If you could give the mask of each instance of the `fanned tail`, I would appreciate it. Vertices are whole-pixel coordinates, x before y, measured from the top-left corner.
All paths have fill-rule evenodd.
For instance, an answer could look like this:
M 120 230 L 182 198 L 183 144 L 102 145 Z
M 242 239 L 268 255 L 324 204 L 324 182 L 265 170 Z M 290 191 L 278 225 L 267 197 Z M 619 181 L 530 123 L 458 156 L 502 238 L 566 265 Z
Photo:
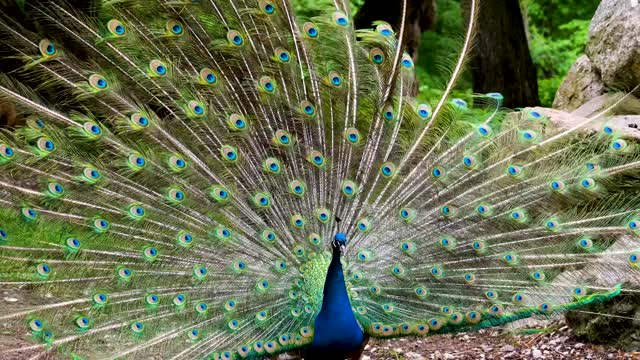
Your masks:
M 476 95 L 475 101 L 486 105 L 484 110 L 470 109 L 465 101 L 450 97 L 473 40 L 477 1 L 473 1 L 468 31 L 450 80 L 437 103 L 422 103 L 408 96 L 414 64 L 399 44 L 405 30 L 378 21 L 372 30 L 353 31 L 347 2 L 341 1 L 318 18 L 299 19 L 288 1 L 212 0 L 204 1 L 103 1 L 96 17 L 90 17 L 54 0 L 28 7 L 44 34 L 33 34 L 8 17 L 0 22 L 1 40 L 25 65 L 0 77 L 0 97 L 17 108 L 27 125 L 0 135 L 0 286 L 6 291 L 26 291 L 27 302 L 0 314 L 0 319 L 27 334 L 31 344 L 1 350 L 11 356 L 26 350 L 53 351 L 72 356 L 196 358 L 259 357 L 309 345 L 314 337 L 313 321 L 321 308 L 323 286 L 331 255 L 330 244 L 338 230 L 348 235 L 342 262 L 353 312 L 367 334 L 382 337 L 462 331 L 497 325 L 533 315 L 564 311 L 609 299 L 630 288 L 621 273 L 633 278 L 640 254 L 635 251 L 640 225 L 636 185 L 640 156 L 638 147 L 605 124 L 601 135 L 588 135 L 578 130 L 606 115 L 606 111 L 569 129 L 556 129 L 542 113 L 529 109 L 510 113 L 501 109 L 502 94 Z M 572 275 L 585 269 L 612 274 L 613 283 Z M 624 246 L 612 247 L 622 235 L 631 238 Z

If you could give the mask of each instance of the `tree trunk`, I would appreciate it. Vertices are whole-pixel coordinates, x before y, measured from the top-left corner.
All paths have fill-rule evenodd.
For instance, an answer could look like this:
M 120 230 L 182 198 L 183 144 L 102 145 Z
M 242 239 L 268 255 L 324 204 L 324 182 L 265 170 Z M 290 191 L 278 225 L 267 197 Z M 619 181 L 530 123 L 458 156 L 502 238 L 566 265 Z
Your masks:
M 436 17 L 437 11 L 436 0 L 407 0 L 407 11 L 405 23 L 405 34 L 404 39 L 405 51 L 412 57 L 414 64 L 417 64 L 421 36 L 423 32 L 433 29 L 436 23 Z M 366 0 L 356 14 L 354 18 L 355 27 L 359 29 L 368 28 L 372 27 L 372 22 L 378 20 L 386 21 L 390 24 L 395 32 L 399 33 L 399 29 L 402 13 L 402 2 L 399 0 Z M 417 95 L 418 83 L 416 80 L 414 83 L 413 95 Z
M 530 55 L 527 38 L 520 7 L 518 0 L 492 0 L 490 1 L 481 1 L 476 26 L 476 35 L 470 63 L 474 82 L 473 89 L 475 93 L 501 92 L 504 97 L 504 106 L 512 108 L 540 105 L 536 70 Z M 467 20 L 469 16 L 470 0 L 462 0 L 463 11 Z

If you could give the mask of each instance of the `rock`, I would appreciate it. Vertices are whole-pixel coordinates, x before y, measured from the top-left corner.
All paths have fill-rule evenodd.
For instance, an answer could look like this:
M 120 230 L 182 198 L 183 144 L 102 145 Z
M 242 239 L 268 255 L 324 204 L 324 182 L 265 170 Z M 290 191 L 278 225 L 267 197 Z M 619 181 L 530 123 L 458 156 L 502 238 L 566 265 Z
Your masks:
M 533 349 L 531 355 L 533 359 L 538 359 L 542 357 L 542 352 L 538 349 Z
M 585 344 L 581 343 L 576 343 L 574 346 L 574 348 L 578 349 L 581 348 L 585 346 Z
M 585 54 L 576 60 L 563 81 L 556 94 L 553 104 L 553 108 L 560 109 L 568 111 L 572 111 L 576 109 L 586 102 L 605 93 L 606 87 L 601 78 L 598 72 L 594 67 L 590 59 Z
M 510 345 L 506 345 L 501 348 L 501 350 L 504 352 L 512 352 L 516 349 L 512 346 Z
M 586 47 L 586 53 L 596 69 L 599 71 L 604 84 L 610 87 L 616 87 L 630 89 L 640 83 L 640 32 L 640 6 L 637 1 L 623 0 L 602 0 L 592 20 Z
M 462 338 L 462 340 L 467 341 L 469 341 L 470 338 L 469 335 L 465 334 Z
M 425 358 L 425 357 L 418 353 L 412 352 L 408 352 L 404 354 L 404 358 L 405 358 L 408 360 L 424 360 Z
M 570 129 L 580 124 L 584 124 L 580 131 L 591 132 L 598 132 L 602 131 L 605 123 L 612 128 L 618 134 L 624 137 L 636 139 L 640 140 L 640 115 L 624 115 L 604 117 L 602 119 L 589 122 L 587 117 L 580 116 L 575 114 L 553 109 L 539 107 L 535 107 L 530 109 L 544 115 L 557 127 L 564 129 Z
M 572 114 L 577 116 L 586 117 L 594 116 L 605 108 L 607 104 L 614 100 L 611 94 L 604 94 L 590 100 L 583 104 L 572 112 Z
M 366 355 L 362 355 L 361 360 L 368 360 L 372 359 L 370 357 Z
M 13 303 L 18 301 L 18 299 L 17 298 L 9 297 L 5 297 L 2 299 L 6 302 Z
M 404 352 L 403 349 L 399 348 L 393 348 L 393 351 L 397 353 L 402 354 Z

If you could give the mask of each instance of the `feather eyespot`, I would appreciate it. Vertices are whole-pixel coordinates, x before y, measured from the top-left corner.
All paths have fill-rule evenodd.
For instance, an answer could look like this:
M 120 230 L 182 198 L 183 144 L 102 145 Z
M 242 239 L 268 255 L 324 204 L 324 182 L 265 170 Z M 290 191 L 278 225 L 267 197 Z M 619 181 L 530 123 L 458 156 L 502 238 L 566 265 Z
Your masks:
M 226 35 L 226 37 L 230 44 L 237 47 L 242 46 L 244 43 L 244 39 L 242 35 L 238 31 L 234 30 L 229 30 Z
M 370 50 L 369 54 L 369 58 L 374 64 L 378 64 L 378 65 L 383 63 L 385 59 L 385 55 L 383 51 L 379 48 L 374 48 Z
M 207 85 L 213 85 L 217 83 L 218 79 L 216 73 L 212 70 L 208 68 L 204 68 L 200 70 L 199 75 L 199 80 L 200 84 Z
M 413 68 L 414 64 L 413 61 L 410 56 L 406 53 L 404 53 L 402 58 L 401 63 L 404 68 Z
M 392 105 L 386 105 L 383 110 L 383 115 L 384 119 L 388 122 L 393 122 L 395 119 L 395 115 L 394 110 Z
M 36 265 L 36 271 L 38 275 L 41 279 L 48 279 L 52 272 L 52 268 L 48 265 L 44 263 L 43 263 Z
M 479 126 L 478 125 L 477 131 L 481 136 L 486 137 L 490 136 L 493 132 L 492 128 L 489 125 L 483 124 Z
M 396 173 L 397 168 L 396 167 L 394 163 L 390 162 L 386 162 L 385 164 L 384 162 L 380 168 L 380 172 L 383 176 L 388 178 L 394 176 Z
M 252 198 L 254 205 L 258 207 L 259 208 L 266 209 L 270 207 L 271 205 L 271 196 L 269 193 L 263 192 L 257 192 Z
M 416 109 L 416 112 L 420 118 L 424 120 L 430 117 L 431 115 L 431 107 L 427 104 L 419 104 Z
M 369 231 L 371 227 L 371 222 L 369 219 L 365 218 L 360 218 L 356 223 L 356 227 L 360 232 L 365 233 Z
M 325 223 L 329 221 L 331 216 L 331 212 L 328 209 L 324 208 L 318 208 L 320 209 L 316 209 L 315 214 L 316 218 L 322 223 Z
M 188 113 L 189 116 L 195 118 L 205 115 L 205 108 L 204 106 L 200 101 L 190 100 L 187 105 Z
M 182 307 L 186 302 L 186 296 L 183 294 L 179 294 L 175 296 L 172 301 L 174 305 L 178 307 Z
M 327 82 L 332 86 L 336 88 L 338 88 L 342 86 L 343 80 L 342 76 L 337 72 L 333 71 L 328 74 L 327 78 Z
M 156 261 L 159 255 L 159 251 L 154 247 L 145 247 L 142 252 L 143 254 L 143 258 L 148 261 Z
M 7 162 L 15 158 L 15 152 L 13 148 L 5 144 L 1 143 L 0 144 L 0 164 L 6 163 Z
M 306 191 L 306 184 L 303 182 L 299 180 L 293 180 L 288 185 L 290 193 L 292 193 L 292 194 L 300 197 L 304 196 L 304 195 Z
M 394 34 L 393 30 L 389 24 L 385 23 L 384 23 L 376 26 L 376 32 L 377 32 L 386 37 L 389 37 L 394 35 Z
M 351 198 L 355 197 L 358 193 L 359 192 L 359 188 L 356 184 L 356 183 L 350 180 L 346 180 L 342 182 L 341 188 L 343 193 L 347 198 Z
M 31 222 L 37 220 L 38 216 L 38 212 L 34 209 L 29 207 L 25 207 L 20 209 L 20 212 L 24 220 Z
M 49 40 L 47 39 L 42 39 L 39 43 L 38 47 L 40 52 L 43 57 L 43 58 L 48 59 L 52 58 L 58 55 L 58 50 L 55 44 Z
M 306 116 L 311 117 L 315 116 L 316 112 L 315 107 L 310 102 L 305 100 L 306 101 L 302 101 L 300 107 L 301 110 Z
M 127 160 L 127 164 L 131 170 L 135 171 L 139 171 L 143 169 L 147 166 L 147 162 L 145 158 L 138 154 L 132 154 L 128 156 Z
M 230 145 L 224 145 L 220 150 L 222 156 L 225 161 L 233 163 L 237 162 L 239 158 L 238 150 L 234 147 Z
M 277 158 L 272 157 L 265 159 L 263 162 L 263 170 L 268 173 L 275 174 L 280 174 L 282 171 L 282 166 L 280 162 Z
M 84 167 L 82 174 L 82 178 L 85 182 L 93 184 L 99 182 L 102 178 L 102 176 L 100 172 L 96 169 L 92 167 L 86 167 L 85 169 Z
M 319 151 L 315 150 L 313 150 L 307 155 L 307 159 L 310 163 L 319 168 L 324 167 L 325 165 L 325 159 L 323 155 Z
M 308 22 L 303 25 L 303 30 L 306 37 L 310 39 L 314 39 L 318 38 L 319 34 L 319 31 L 315 24 L 310 22 Z
M 167 65 L 163 62 L 159 60 L 152 60 L 149 64 L 150 74 L 151 76 L 156 77 L 162 77 L 168 74 L 168 69 Z
M 206 267 L 199 265 L 194 265 L 192 272 L 193 278 L 198 281 L 202 281 L 205 280 L 208 274 L 208 271 Z
M 235 113 L 234 113 L 228 116 L 227 121 L 226 121 L 228 128 L 232 131 L 243 131 L 247 129 L 248 125 L 247 121 L 243 115 Z
M 47 137 L 41 137 L 36 141 L 36 146 L 38 150 L 41 155 L 47 155 L 55 151 L 56 150 L 56 146 L 54 142 L 50 139 Z
M 304 217 L 300 214 L 295 214 L 291 216 L 290 223 L 294 228 L 301 229 L 305 227 L 306 221 Z
M 83 316 L 78 316 L 75 320 L 75 322 L 76 326 L 82 330 L 85 330 L 89 328 L 91 324 L 91 320 L 87 317 Z
M 290 53 L 286 50 L 282 48 L 276 48 L 274 52 L 274 58 L 278 61 L 283 63 L 287 63 L 291 61 L 291 57 Z
M 105 90 L 109 87 L 109 85 L 106 79 L 103 75 L 99 74 L 92 74 L 88 79 L 90 86 L 96 90 L 100 91 Z
M 269 228 L 265 229 L 260 233 L 260 238 L 264 241 L 271 243 L 275 242 L 277 239 L 277 237 L 273 230 Z
M 334 12 L 332 16 L 332 18 L 335 24 L 342 27 L 346 27 L 349 23 L 348 19 L 345 14 L 344 14 L 341 12 Z
M 273 143 L 276 145 L 281 146 L 288 147 L 294 144 L 295 140 L 293 136 L 288 132 L 283 130 L 277 130 L 273 138 Z
M 187 338 L 192 341 L 196 341 L 199 338 L 200 334 L 199 330 L 195 329 L 191 329 L 186 331 Z
M 171 203 L 180 203 L 184 201 L 185 200 L 185 196 L 184 192 L 179 189 L 175 188 L 170 188 L 167 192 L 166 199 Z
M 617 140 L 612 141 L 610 146 L 612 150 L 616 151 L 617 152 L 621 152 L 627 149 L 628 148 L 628 144 L 625 140 L 621 139 L 617 139 Z
M 55 182 L 50 182 L 47 186 L 48 195 L 52 197 L 57 198 L 62 197 L 64 194 L 64 188 L 59 183 Z
M 348 128 L 344 130 L 343 136 L 345 140 L 349 143 L 353 145 L 357 145 L 360 144 L 361 138 L 361 136 L 359 132 L 356 128 Z
M 117 276 L 119 280 L 124 281 L 126 281 L 130 280 L 133 274 L 132 270 L 126 267 L 119 267 L 116 271 Z
M 276 90 L 276 85 L 274 81 L 271 77 L 267 76 L 262 76 L 259 81 L 259 86 L 260 90 L 265 92 L 268 93 L 274 93 Z
M 311 233 L 307 238 L 310 243 L 314 245 L 320 245 L 322 242 L 322 240 L 319 234 L 315 233 Z
M 180 231 L 176 237 L 176 238 L 178 245 L 182 246 L 183 247 L 188 247 L 192 244 L 193 240 L 194 240 L 192 235 L 188 232 Z
M 466 110 L 468 109 L 468 105 L 466 101 L 462 99 L 456 98 L 452 99 L 450 102 L 451 106 L 452 105 L 456 108 L 462 110 Z
M 126 35 L 127 30 L 125 26 L 121 21 L 114 19 L 108 21 L 107 26 L 108 29 L 111 34 L 116 37 L 122 37 Z
M 476 157 L 472 155 L 466 155 L 464 156 L 463 157 L 463 165 L 468 169 L 473 170 L 477 169 L 479 165 L 477 159 L 476 161 Z
M 210 197 L 218 203 L 222 205 L 223 205 L 229 202 L 231 198 L 231 194 L 227 188 L 221 185 L 215 185 L 210 188 L 209 193 Z
M 180 36 L 184 34 L 184 27 L 181 22 L 180 22 L 176 20 L 172 19 L 168 21 L 167 20 L 166 27 L 167 33 L 172 36 Z
M 271 1 L 265 0 L 261 0 L 259 3 L 259 7 L 264 14 L 268 15 L 272 15 L 275 13 L 276 9 L 276 5 Z

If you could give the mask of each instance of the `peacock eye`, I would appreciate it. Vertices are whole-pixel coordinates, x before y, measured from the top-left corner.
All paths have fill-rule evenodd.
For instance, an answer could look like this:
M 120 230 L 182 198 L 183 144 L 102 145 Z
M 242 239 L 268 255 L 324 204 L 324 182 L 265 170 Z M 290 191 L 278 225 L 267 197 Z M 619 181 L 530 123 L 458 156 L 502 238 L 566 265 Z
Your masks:
M 304 34 L 305 33 L 308 38 L 314 39 L 318 37 L 319 33 L 318 28 L 313 23 L 309 22 L 308 22 L 303 25 Z
M 421 119 L 427 119 L 431 114 L 431 107 L 427 104 L 419 104 L 416 109 L 416 111 L 418 115 Z
M 334 23 L 342 27 L 344 27 L 348 25 L 348 23 L 349 23 L 347 18 L 346 15 L 340 12 L 335 12 L 332 16 Z
M 115 19 L 111 19 L 113 20 L 108 21 L 107 26 L 108 29 L 111 34 L 116 37 L 121 37 L 125 35 L 127 30 L 126 29 L 125 25 L 120 21 Z
M 47 39 L 42 39 L 39 43 L 38 47 L 41 55 L 43 56 L 43 59 L 48 59 L 56 57 L 58 54 L 58 50 L 55 44 L 49 40 Z
M 406 53 L 404 53 L 401 62 L 402 66 L 406 68 L 411 68 L 415 65 L 414 64 L 410 56 Z
M 162 61 L 158 60 L 152 60 L 149 65 L 149 69 L 151 70 L 151 75 L 153 76 L 157 76 L 161 77 L 166 75 L 168 71 L 167 67 Z
M 276 7 L 274 3 L 271 1 L 263 0 L 259 2 L 259 6 L 260 8 L 263 12 L 264 13 L 268 15 L 272 15 L 275 13 Z

